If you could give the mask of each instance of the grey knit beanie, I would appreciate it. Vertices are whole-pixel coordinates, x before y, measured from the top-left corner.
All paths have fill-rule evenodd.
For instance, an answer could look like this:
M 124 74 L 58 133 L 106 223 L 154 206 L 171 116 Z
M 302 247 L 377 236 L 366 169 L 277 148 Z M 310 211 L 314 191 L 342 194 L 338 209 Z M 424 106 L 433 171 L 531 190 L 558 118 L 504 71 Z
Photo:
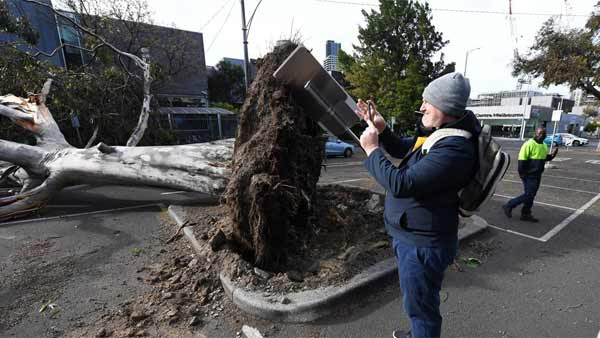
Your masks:
M 466 104 L 470 94 L 470 87 L 469 80 L 463 77 L 461 73 L 456 72 L 444 75 L 434 80 L 424 89 L 422 98 L 447 115 L 462 117 L 465 113 Z

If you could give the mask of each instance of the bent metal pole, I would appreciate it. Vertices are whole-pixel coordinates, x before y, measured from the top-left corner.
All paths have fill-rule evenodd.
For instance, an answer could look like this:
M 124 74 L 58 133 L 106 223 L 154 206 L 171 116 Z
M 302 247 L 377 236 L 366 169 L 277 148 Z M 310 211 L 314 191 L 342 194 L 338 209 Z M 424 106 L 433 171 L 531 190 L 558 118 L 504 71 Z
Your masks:
M 242 22 L 243 39 L 244 53 L 244 66 L 245 86 L 246 91 L 248 90 L 249 84 L 249 68 L 248 51 L 247 44 L 248 46 L 247 35 L 247 28 L 246 24 L 245 11 L 244 0 L 241 0 Z

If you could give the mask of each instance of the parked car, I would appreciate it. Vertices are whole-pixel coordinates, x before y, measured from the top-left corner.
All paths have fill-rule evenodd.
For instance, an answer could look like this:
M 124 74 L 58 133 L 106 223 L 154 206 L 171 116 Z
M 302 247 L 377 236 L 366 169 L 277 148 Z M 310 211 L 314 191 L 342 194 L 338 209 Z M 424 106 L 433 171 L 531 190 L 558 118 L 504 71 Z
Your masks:
M 333 137 L 329 137 L 326 143 L 325 148 L 326 156 L 339 156 L 350 157 L 354 154 L 355 150 L 353 145 L 345 142 Z
M 555 134 L 553 142 L 552 140 L 552 135 L 547 136 L 544 140 L 544 144 L 545 143 L 548 145 L 550 145 L 552 141 L 554 144 L 555 146 L 560 145 L 564 145 L 562 137 L 560 134 Z
M 582 146 L 589 143 L 589 140 L 585 138 L 579 137 L 569 133 L 560 133 L 559 135 L 562 137 L 563 141 L 566 146 Z

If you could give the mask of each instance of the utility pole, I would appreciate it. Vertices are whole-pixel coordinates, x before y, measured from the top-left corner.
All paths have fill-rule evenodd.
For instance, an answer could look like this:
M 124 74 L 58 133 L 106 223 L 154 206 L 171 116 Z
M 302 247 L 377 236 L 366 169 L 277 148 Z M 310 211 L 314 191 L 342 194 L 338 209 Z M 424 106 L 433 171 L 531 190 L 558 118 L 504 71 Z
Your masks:
M 247 30 L 245 12 L 244 0 L 241 0 L 242 22 L 243 39 L 244 51 L 244 64 L 245 86 L 247 92 L 249 85 L 249 78 L 250 76 L 248 54 L 248 49 L 247 44 L 248 46 L 247 35 Z

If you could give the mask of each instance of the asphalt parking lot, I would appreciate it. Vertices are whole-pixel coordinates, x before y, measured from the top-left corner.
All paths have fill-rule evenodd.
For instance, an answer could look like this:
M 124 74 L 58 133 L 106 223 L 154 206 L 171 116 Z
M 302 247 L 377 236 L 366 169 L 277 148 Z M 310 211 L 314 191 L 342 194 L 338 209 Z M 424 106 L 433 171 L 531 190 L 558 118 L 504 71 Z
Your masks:
M 471 256 L 480 258 L 482 264 L 475 268 L 449 269 L 441 295 L 445 337 L 600 337 L 600 263 L 600 153 L 594 152 L 597 144 L 568 150 L 561 148 L 555 162 L 556 168 L 546 170 L 533 212 L 541 220 L 539 224 L 523 223 L 516 217 L 507 220 L 500 208 L 506 199 L 521 193 L 522 189 L 516 170 L 516 157 L 521 142 L 501 140 L 502 145 L 514 161 L 492 200 L 479 213 L 490 224 L 490 228 L 462 245 L 458 260 Z M 41 274 L 52 277 L 52 284 L 31 297 L 27 288 L 19 287 L 28 280 L 5 283 L 3 295 L 16 294 L 29 311 L 17 325 L 0 332 L 0 336 L 60 336 L 61 329 L 81 324 L 77 318 L 98 308 L 112 307 L 121 299 L 143 287 L 136 279 L 135 270 L 142 263 L 143 255 L 132 261 L 132 250 L 139 247 L 145 252 L 151 252 L 151 247 L 158 244 L 156 238 L 161 210 L 158 206 L 173 203 L 197 202 L 200 197 L 178 192 L 147 188 L 111 187 L 80 187 L 63 192 L 44 212 L 29 219 L 0 225 L 0 259 L 18 256 L 21 243 L 48 244 L 40 248 L 48 251 L 41 265 L 48 271 Z M 394 283 L 376 288 L 370 296 L 352 301 L 355 305 L 340 310 L 337 314 L 314 323 L 302 324 L 276 324 L 280 329 L 273 337 L 389 337 L 393 329 L 409 326 L 403 311 L 398 286 Z M 359 152 L 351 158 L 329 158 L 320 180 L 321 184 L 335 183 L 382 190 L 369 176 L 363 166 L 364 154 Z M 63 318 L 76 318 L 60 323 L 37 312 L 40 305 L 56 293 L 63 309 Z M 25 277 L 31 272 L 9 264 L 0 267 L 0 271 Z M 274 324 L 261 322 L 254 325 L 263 332 Z M 62 270 L 54 269 L 57 264 L 72 256 Z M 223 336 L 240 329 L 232 326 Z M 81 295 L 92 295 L 90 302 Z
M 495 197 L 478 213 L 491 224 L 489 229 L 462 246 L 459 258 L 477 253 L 477 247 L 487 246 L 489 250 L 483 257 L 481 266 L 473 269 L 466 268 L 461 272 L 449 269 L 442 294 L 444 323 L 443 335 L 451 337 L 520 337 L 524 336 L 549 337 L 600 337 L 600 284 L 597 277 L 600 273 L 600 203 L 600 153 L 595 152 L 597 141 L 588 146 L 567 149 L 562 147 L 554 162 L 555 168 L 546 170 L 532 211 L 541 221 L 535 225 L 518 220 L 519 210 L 512 211 L 518 217 L 506 218 L 500 207 L 508 199 L 522 193 L 522 187 L 517 171 L 516 159 L 521 142 L 501 140 L 504 149 L 511 155 L 512 163 L 503 181 L 499 184 Z M 321 337 L 358 337 L 362 336 L 387 337 L 393 328 L 410 325 L 403 314 L 397 285 L 392 285 L 383 289 L 360 314 L 351 319 L 341 319 L 334 329 L 328 327 L 321 333 Z M 365 155 L 360 153 L 351 159 L 329 159 L 320 183 L 336 183 L 363 187 L 381 191 L 380 187 L 369 178 L 362 164 Z

